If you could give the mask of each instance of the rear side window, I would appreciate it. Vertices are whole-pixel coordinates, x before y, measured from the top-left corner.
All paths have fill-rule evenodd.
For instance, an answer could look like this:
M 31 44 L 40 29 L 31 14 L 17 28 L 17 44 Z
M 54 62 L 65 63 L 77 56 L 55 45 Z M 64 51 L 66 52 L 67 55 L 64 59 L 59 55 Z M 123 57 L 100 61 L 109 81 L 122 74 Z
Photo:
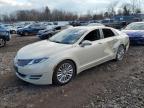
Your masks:
M 102 29 L 104 36 L 104 38 L 107 38 L 115 36 L 114 32 L 110 29 Z
M 91 32 L 87 35 L 86 36 L 84 39 L 84 40 L 95 41 L 100 39 L 101 37 L 100 38 L 100 33 L 98 29 L 96 30 L 95 30 Z

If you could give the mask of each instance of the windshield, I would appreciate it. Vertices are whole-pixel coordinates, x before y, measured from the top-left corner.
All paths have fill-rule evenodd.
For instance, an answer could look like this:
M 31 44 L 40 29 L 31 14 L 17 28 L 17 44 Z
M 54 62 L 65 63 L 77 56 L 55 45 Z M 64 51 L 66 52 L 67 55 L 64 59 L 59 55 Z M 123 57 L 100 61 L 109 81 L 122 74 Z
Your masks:
M 50 41 L 58 43 L 67 44 L 73 44 L 79 40 L 83 34 L 87 32 L 87 30 L 85 29 L 71 28 L 73 29 L 67 29 L 60 32 L 55 35 L 48 40 Z
M 129 30 L 144 30 L 144 23 L 133 23 L 129 25 L 124 29 Z
M 24 28 L 28 28 L 32 26 L 31 24 L 24 26 Z

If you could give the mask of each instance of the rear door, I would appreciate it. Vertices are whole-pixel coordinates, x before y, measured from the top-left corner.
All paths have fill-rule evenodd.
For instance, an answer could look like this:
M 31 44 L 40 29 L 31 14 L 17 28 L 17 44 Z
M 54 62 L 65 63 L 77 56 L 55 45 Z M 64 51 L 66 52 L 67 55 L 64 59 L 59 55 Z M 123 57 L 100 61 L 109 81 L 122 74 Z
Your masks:
M 103 42 L 104 45 L 105 43 L 105 49 L 104 47 L 105 51 L 104 49 L 105 55 L 105 57 L 113 57 L 114 55 L 117 50 L 117 48 L 115 48 L 115 46 L 118 41 L 117 37 L 118 33 L 117 35 L 112 29 L 107 28 L 103 28 L 102 30 L 101 28 L 101 32 L 103 36 L 103 40 L 102 38 Z

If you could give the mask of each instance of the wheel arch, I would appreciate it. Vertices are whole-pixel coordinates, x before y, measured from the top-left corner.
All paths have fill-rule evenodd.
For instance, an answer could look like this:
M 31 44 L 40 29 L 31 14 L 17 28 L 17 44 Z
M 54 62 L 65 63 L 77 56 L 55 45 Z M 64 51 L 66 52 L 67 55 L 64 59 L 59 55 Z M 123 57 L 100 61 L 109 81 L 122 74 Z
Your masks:
M 60 83 L 55 80 L 55 73 L 58 65 L 59 66 L 62 62 L 66 61 L 68 61 L 72 62 L 75 67 L 75 72 L 73 78 L 71 80 L 77 75 L 77 67 L 75 62 L 73 61 L 75 60 L 69 59 L 63 59 L 65 60 L 61 60 L 61 61 L 57 63 L 57 66 L 56 64 L 53 70 L 52 77 L 52 83 L 58 85 L 56 84 Z M 70 80 L 66 83 L 64 85 L 68 83 L 69 81 L 70 83 Z M 63 85 L 63 84 L 59 84 L 62 85 Z
M 58 65 L 62 62 L 67 61 L 67 60 L 72 62 L 74 64 L 76 73 L 75 73 L 77 76 L 77 71 L 78 67 L 77 69 L 77 63 L 72 59 L 66 58 L 68 59 L 64 59 L 60 61 L 55 65 L 54 70 L 55 70 Z
M 76 73 L 75 73 L 77 76 L 77 65 L 75 61 L 71 59 L 65 59 L 70 61 L 74 64 Z
M 118 46 L 121 46 L 122 45 L 126 51 L 126 46 L 122 43 Z

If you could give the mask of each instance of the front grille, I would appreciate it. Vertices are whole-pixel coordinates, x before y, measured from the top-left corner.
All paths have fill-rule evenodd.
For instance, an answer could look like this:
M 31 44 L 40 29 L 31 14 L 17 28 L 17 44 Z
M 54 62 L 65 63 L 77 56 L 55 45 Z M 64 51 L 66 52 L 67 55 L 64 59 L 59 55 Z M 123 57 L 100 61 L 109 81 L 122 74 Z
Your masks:
M 24 60 L 20 59 L 19 59 L 17 63 L 19 67 L 20 66 L 25 66 L 29 64 L 27 63 L 29 63 L 33 60 L 31 59 Z
M 32 80 L 38 80 L 43 76 L 41 75 L 27 75 L 17 72 L 18 75 L 23 78 L 27 78 L 26 77 Z
M 41 75 L 32 75 L 31 74 L 30 79 L 35 80 L 37 80 L 41 78 L 43 76 Z

